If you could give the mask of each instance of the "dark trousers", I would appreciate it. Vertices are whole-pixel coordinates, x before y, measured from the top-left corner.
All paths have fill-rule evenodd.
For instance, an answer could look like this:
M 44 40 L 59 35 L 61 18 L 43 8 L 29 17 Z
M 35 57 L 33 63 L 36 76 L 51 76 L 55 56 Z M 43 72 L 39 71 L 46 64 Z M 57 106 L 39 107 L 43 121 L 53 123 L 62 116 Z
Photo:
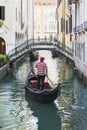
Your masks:
M 44 86 L 45 75 L 37 75 L 38 84 L 38 88 L 40 88 L 40 86 L 43 90 Z

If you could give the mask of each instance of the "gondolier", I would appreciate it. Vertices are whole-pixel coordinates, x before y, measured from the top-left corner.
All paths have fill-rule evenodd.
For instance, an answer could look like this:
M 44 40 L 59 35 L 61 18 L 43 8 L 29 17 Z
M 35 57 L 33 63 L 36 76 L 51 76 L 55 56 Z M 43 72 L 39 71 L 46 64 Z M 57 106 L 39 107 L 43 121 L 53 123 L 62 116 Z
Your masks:
M 32 99 L 38 102 L 45 103 L 45 104 L 52 103 L 59 95 L 59 94 L 60 82 L 55 89 L 52 85 L 51 83 L 51 85 L 47 82 L 45 80 L 44 85 L 44 90 L 40 90 L 39 92 L 38 87 L 38 83 L 36 75 L 31 71 L 27 77 L 25 84 L 26 82 L 25 86 L 26 94 L 26 96 L 29 96 L 29 99 Z
M 35 67 L 37 68 L 37 75 L 38 85 L 38 89 L 43 89 L 44 87 L 45 74 L 46 76 L 47 74 L 47 66 L 45 62 L 44 64 L 44 60 L 45 58 L 44 57 L 40 57 L 40 61 L 37 63 Z

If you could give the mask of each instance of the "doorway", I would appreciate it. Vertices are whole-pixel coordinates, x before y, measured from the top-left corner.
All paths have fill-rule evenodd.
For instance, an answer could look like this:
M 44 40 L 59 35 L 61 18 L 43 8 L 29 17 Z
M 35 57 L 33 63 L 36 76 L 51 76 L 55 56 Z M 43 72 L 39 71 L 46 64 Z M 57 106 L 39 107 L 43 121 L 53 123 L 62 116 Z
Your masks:
M 6 49 L 5 40 L 4 39 L 0 37 L 0 54 L 6 54 Z

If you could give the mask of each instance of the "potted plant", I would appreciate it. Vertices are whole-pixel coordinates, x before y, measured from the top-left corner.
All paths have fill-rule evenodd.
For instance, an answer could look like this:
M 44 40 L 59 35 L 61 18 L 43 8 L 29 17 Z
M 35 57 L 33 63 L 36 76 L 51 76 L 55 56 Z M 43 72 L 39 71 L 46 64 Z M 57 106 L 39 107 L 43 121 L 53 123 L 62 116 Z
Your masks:
M 0 67 L 7 63 L 9 61 L 10 57 L 8 54 L 2 55 L 4 54 L 0 54 Z
M 0 27 L 2 27 L 3 23 L 2 19 L 1 21 L 0 19 Z

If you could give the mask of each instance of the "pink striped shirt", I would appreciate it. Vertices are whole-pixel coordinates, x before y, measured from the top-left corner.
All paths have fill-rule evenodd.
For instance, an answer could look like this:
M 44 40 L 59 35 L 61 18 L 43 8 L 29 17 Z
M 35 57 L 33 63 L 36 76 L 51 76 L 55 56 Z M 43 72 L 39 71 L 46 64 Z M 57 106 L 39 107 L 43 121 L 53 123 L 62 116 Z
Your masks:
M 42 62 L 38 62 L 36 65 L 37 71 L 37 75 L 45 75 L 46 73 L 47 66 L 46 63 Z

